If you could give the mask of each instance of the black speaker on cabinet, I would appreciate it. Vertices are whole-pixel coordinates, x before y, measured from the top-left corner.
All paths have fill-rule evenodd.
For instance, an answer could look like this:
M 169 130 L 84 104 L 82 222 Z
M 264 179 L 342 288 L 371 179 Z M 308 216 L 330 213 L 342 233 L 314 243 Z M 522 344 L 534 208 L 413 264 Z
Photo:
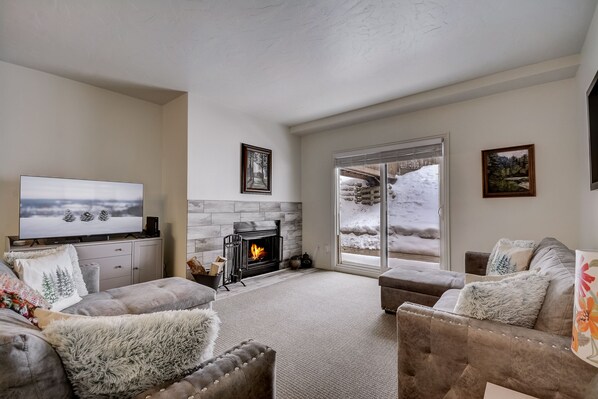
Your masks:
M 159 223 L 159 218 L 157 217 L 148 216 L 146 220 L 146 234 L 151 237 L 158 237 L 160 236 Z

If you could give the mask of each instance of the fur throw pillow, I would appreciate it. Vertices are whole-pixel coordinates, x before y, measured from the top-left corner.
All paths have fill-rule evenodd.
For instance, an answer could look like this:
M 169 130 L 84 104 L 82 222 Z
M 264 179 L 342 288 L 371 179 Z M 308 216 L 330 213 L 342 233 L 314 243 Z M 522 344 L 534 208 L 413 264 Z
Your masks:
M 519 273 L 511 277 L 506 278 L 500 281 L 475 282 L 465 285 L 459 295 L 454 312 L 466 316 L 482 320 L 486 319 L 528 328 L 533 328 L 542 305 L 550 281 L 549 277 L 541 273 L 528 271 Z
M 74 318 L 52 321 L 43 332 L 60 357 L 77 397 L 84 398 L 119 398 L 132 397 L 152 387 L 171 380 L 179 379 L 196 369 L 199 364 L 212 357 L 214 345 L 218 333 L 220 320 L 214 311 L 203 309 L 159 312 L 148 314 L 117 316 Z

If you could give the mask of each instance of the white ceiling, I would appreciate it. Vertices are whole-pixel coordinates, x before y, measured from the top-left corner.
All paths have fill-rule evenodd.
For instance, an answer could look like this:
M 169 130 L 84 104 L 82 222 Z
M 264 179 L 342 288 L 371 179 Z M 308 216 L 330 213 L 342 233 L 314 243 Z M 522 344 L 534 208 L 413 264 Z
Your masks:
M 215 102 L 273 121 L 293 125 L 517 67 L 580 52 L 597 0 L 209 0 L 205 1 L 177 0 L 0 0 L 0 60 L 41 70 L 160 103 L 175 97 L 182 91 L 193 92 Z

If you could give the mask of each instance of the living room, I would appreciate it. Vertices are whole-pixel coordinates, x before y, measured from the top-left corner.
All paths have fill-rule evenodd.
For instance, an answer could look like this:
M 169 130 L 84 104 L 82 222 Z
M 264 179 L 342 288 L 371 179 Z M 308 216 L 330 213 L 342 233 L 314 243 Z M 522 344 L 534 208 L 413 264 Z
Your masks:
M 446 158 L 443 210 L 445 248 L 439 268 L 454 272 L 466 272 L 466 251 L 490 252 L 501 237 L 539 242 L 545 237 L 555 237 L 570 249 L 597 248 L 598 194 L 590 189 L 587 92 L 598 70 L 598 19 L 595 0 L 530 1 L 527 5 L 439 1 L 397 2 L 397 8 L 376 2 L 284 3 L 229 4 L 182 2 L 168 4 L 81 2 L 63 0 L 52 3 L 5 1 L 0 4 L 0 226 L 3 253 L 13 248 L 3 237 L 19 235 L 20 176 L 40 176 L 143 184 L 143 217 L 158 216 L 164 254 L 164 277 L 191 278 L 186 262 L 194 256 L 208 266 L 221 251 L 223 238 L 233 233 L 233 223 L 246 217 L 255 220 L 281 220 L 285 261 L 307 252 L 317 270 L 270 286 L 272 293 L 303 278 L 312 285 L 299 293 L 311 296 L 306 307 L 314 313 L 297 317 L 321 337 L 320 347 L 309 347 L 309 331 L 298 334 L 284 325 L 295 311 L 257 297 L 262 287 L 228 297 L 220 287 L 213 307 L 223 320 L 214 355 L 251 337 L 277 351 L 277 397 L 397 397 L 396 328 L 394 316 L 381 312 L 377 277 L 386 269 L 369 270 L 339 266 L 335 200 L 335 155 L 441 137 Z M 483 198 L 480 154 L 485 150 L 534 144 L 536 195 L 511 198 Z M 267 196 L 240 192 L 241 147 L 243 143 L 271 150 L 271 191 Z M 349 351 L 343 333 L 362 346 L 354 351 L 366 362 L 368 349 L 386 370 L 345 370 L 352 357 L 313 354 L 331 344 Z M 331 312 L 327 305 L 348 312 L 357 324 L 381 327 L 368 336 L 355 337 L 348 331 L 359 328 L 343 319 L 333 331 L 320 312 Z M 274 331 L 249 324 L 262 313 L 232 313 L 243 297 L 273 311 Z M 276 344 L 285 336 L 300 341 L 314 358 L 314 368 L 288 360 L 297 354 Z M 370 378 L 384 386 L 368 396 L 358 386 L 346 388 L 348 376 L 361 386 Z M 365 310 L 345 295 L 351 289 L 376 305 Z M 321 374 L 313 391 L 300 388 Z M 561 392 L 564 397 L 578 397 L 572 392 Z M 288 291 L 289 300 L 301 302 Z M 338 281 L 323 272 L 341 276 Z M 200 215 L 211 214 L 209 223 Z

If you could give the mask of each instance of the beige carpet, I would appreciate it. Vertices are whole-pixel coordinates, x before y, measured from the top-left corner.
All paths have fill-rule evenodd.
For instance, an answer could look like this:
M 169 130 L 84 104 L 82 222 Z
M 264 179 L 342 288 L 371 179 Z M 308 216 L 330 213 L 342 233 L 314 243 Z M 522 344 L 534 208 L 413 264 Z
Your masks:
M 375 279 L 333 272 L 317 271 L 242 294 L 216 301 L 213 308 L 219 313 L 222 323 L 215 353 L 220 353 L 245 339 L 252 338 L 270 346 L 277 351 L 277 399 L 330 399 L 334 398 L 355 399 L 397 398 L 396 326 L 394 316 L 385 314 L 379 307 L 379 288 Z
M 256 289 L 279 283 L 286 280 L 317 271 L 317 269 L 311 268 L 307 269 L 301 269 L 295 270 L 285 269 L 244 279 L 245 286 L 240 283 L 232 283 L 228 285 L 228 290 L 224 287 L 219 287 L 216 293 L 215 301 L 216 301 L 228 298 L 236 295 L 243 294 Z

